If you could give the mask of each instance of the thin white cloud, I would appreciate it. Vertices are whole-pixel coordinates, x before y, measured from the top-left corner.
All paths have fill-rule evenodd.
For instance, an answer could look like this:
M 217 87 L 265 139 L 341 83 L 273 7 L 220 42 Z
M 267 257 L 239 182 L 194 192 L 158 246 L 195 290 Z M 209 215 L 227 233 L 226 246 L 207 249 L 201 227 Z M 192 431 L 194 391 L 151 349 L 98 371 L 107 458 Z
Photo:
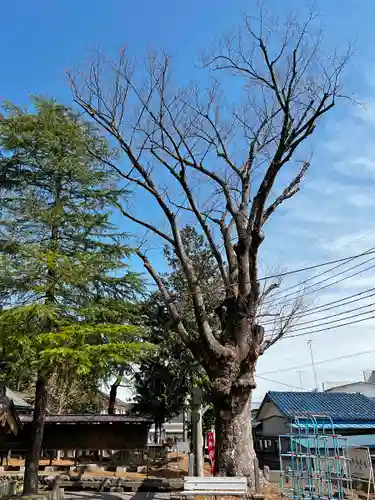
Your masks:
M 358 254 L 366 251 L 370 248 L 375 246 L 375 228 L 370 230 L 366 230 L 347 232 L 322 243 L 322 248 L 333 253 L 337 256 L 342 256 Z
M 350 155 L 355 154 L 355 150 L 348 154 L 348 158 L 337 161 L 335 165 L 335 169 L 341 173 L 345 175 L 350 177 L 354 176 L 361 179 L 371 178 L 373 181 L 375 178 L 375 147 L 367 146 L 367 156 L 363 156 L 351 157 Z

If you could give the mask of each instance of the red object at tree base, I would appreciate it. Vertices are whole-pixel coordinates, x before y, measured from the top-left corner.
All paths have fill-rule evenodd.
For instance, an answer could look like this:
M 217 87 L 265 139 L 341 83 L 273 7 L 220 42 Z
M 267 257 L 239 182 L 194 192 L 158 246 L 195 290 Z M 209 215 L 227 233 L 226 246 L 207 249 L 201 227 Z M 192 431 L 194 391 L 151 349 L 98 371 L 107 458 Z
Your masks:
M 214 432 L 210 432 L 209 431 L 207 440 L 208 444 L 208 454 L 210 458 L 211 462 L 211 469 L 212 475 L 214 475 L 215 467 L 214 468 L 215 450 L 215 439 Z

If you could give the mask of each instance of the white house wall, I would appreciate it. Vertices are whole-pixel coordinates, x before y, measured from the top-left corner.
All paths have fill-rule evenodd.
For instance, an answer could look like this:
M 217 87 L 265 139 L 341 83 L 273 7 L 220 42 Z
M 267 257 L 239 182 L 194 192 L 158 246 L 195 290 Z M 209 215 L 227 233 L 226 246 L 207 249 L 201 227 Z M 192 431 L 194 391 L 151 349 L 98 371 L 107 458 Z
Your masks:
M 356 382 L 358 383 L 353 383 L 332 387 L 326 390 L 326 392 L 335 392 L 356 393 L 360 393 L 366 396 L 371 398 L 375 398 L 375 384 L 366 383 L 362 382 Z

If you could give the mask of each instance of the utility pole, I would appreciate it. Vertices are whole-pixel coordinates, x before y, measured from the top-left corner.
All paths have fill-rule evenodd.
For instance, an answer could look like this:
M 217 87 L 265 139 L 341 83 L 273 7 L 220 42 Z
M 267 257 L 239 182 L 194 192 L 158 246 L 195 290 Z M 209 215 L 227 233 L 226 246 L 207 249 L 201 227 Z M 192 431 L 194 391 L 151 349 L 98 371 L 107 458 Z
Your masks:
M 309 346 L 311 361 L 313 373 L 314 374 L 315 386 L 315 387 L 318 392 L 318 384 L 317 377 L 316 373 L 314 360 L 312 346 L 312 340 L 308 340 L 307 343 L 308 347 Z
M 192 431 L 193 451 L 195 459 L 194 461 L 195 467 L 195 475 L 199 477 L 203 477 L 203 466 L 204 462 L 203 449 L 203 436 L 202 419 L 203 415 L 202 406 L 202 390 L 199 388 L 193 388 L 192 393 Z
M 301 371 L 297 371 L 298 375 L 299 374 L 300 387 L 302 390 L 303 386 L 302 374 L 303 372 Z

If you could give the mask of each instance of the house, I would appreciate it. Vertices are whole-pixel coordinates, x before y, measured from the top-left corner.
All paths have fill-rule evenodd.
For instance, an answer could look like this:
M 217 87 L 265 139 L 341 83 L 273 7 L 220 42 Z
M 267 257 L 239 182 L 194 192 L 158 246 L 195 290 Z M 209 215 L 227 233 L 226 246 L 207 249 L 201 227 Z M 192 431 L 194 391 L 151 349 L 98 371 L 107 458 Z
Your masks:
M 375 433 L 375 400 L 358 393 L 332 392 L 284 392 L 270 391 L 266 395 L 257 413 L 257 424 L 254 430 L 254 443 L 260 462 L 273 468 L 278 467 L 278 441 L 280 436 L 290 433 L 294 426 L 296 417 L 316 416 L 316 427 L 320 430 L 324 427 L 325 432 L 335 432 L 344 436 L 370 435 Z
M 27 402 L 25 400 L 19 392 L 12 390 L 7 387 L 5 387 L 5 396 L 12 402 L 17 413 L 32 413 L 33 410 L 33 406 Z
M 15 403 L 17 411 L 24 413 L 33 409 L 34 393 L 33 391 L 29 393 L 22 394 L 7 388 L 10 397 Z M 108 414 L 109 399 L 109 394 L 103 391 L 99 390 L 95 393 L 92 411 L 99 414 Z M 115 411 L 115 414 L 129 414 L 133 405 L 116 398 L 114 407 Z M 49 394 L 47 412 L 55 413 L 54 409 L 57 405 L 54 400 L 53 395 Z M 70 411 L 64 411 L 63 413 L 70 413 Z
M 356 393 L 360 393 L 366 396 L 371 398 L 375 398 L 375 371 L 371 371 L 367 376 L 364 376 L 364 381 L 357 381 L 344 383 L 328 384 L 324 384 L 325 392 L 337 392 Z M 326 387 L 329 385 L 331 387 Z
M 96 402 L 97 408 L 97 412 L 103 414 L 107 414 L 108 412 L 109 399 L 110 399 L 108 394 L 102 391 L 98 391 L 96 399 L 98 401 Z M 124 415 L 129 414 L 134 404 L 127 402 L 123 401 L 116 397 L 115 404 L 115 414 L 120 414 Z
M 190 421 L 190 416 L 185 414 L 187 413 L 183 412 L 178 415 L 174 417 L 170 420 L 164 423 L 161 428 L 160 436 L 156 436 L 160 442 L 171 441 L 176 443 L 182 441 L 186 440 L 188 426 Z M 154 443 L 155 439 L 155 425 L 151 425 L 149 432 L 149 438 L 148 436 L 149 443 Z
M 359 393 L 329 392 L 286 392 L 270 391 L 266 395 L 259 409 L 256 417 L 258 424 L 257 432 L 264 436 L 278 436 L 290 432 L 295 416 L 308 415 L 323 415 L 332 419 L 336 431 L 349 435 L 354 434 L 375 433 L 375 401 Z
M 375 398 L 375 384 L 361 381 L 356 381 L 358 382 L 353 382 L 335 386 L 329 388 L 324 391 L 330 393 L 338 392 L 353 393 L 361 393 L 361 394 L 371 398 Z
M 8 397 L 6 393 L 6 389 L 4 386 L 0 386 L 0 435 L 3 436 L 11 435 L 15 436 L 19 433 L 22 428 L 22 424 L 21 423 L 13 401 Z
M 253 400 L 251 410 L 251 415 L 253 423 L 257 422 L 256 421 L 256 418 L 260 407 L 262 403 L 263 402 L 254 402 Z

